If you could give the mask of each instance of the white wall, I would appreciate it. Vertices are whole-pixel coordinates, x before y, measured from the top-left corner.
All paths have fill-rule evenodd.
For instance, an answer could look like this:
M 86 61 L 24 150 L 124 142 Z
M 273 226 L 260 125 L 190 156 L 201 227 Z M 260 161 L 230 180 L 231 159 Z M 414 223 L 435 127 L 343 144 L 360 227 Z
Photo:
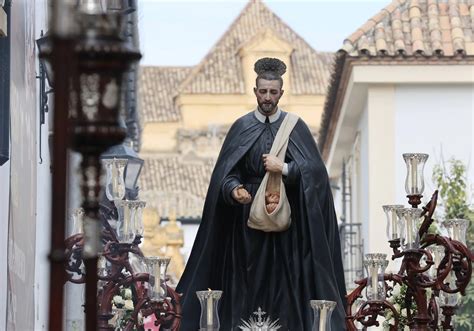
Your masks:
M 184 245 L 182 249 L 181 248 L 181 252 L 183 255 L 186 263 L 190 255 L 199 226 L 198 224 L 188 224 L 186 225 L 182 225 L 183 232 L 184 236 Z
M 8 161 L 0 167 L 0 230 L 0 270 L 4 270 L 0 273 L 0 330 L 4 330 L 6 326 L 6 319 L 7 289 L 7 273 L 3 272 L 7 269 L 7 254 L 8 232 L 9 199 L 10 181 L 10 162 Z
M 474 187 L 474 168 L 471 160 L 474 154 L 474 89 L 472 85 L 406 85 L 394 87 L 394 124 L 386 113 L 390 111 L 382 104 L 373 103 L 374 93 L 370 91 L 377 87 L 369 87 L 368 98 L 357 124 L 360 142 L 360 168 L 358 172 L 357 187 L 353 194 L 353 203 L 354 221 L 359 221 L 363 223 L 362 231 L 366 253 L 387 249 L 385 230 L 385 222 L 381 206 L 385 204 L 403 204 L 408 205 L 404 186 L 406 167 L 401 154 L 409 152 L 422 152 L 430 154 L 425 170 L 426 187 L 423 202 L 427 202 L 435 188 L 431 178 L 433 166 L 440 160 L 441 149 L 446 160 L 452 157 L 463 160 L 468 166 L 468 179 Z M 389 159 L 393 160 L 393 166 L 384 158 L 379 155 L 382 151 L 381 147 L 390 152 Z M 379 194 L 387 195 L 387 201 L 380 201 Z M 379 118 L 380 113 L 387 117 Z M 387 100 L 387 107 L 392 103 Z M 388 126 L 394 128 L 388 131 Z M 377 119 L 373 120 L 374 113 Z
M 49 127 L 49 114 L 46 114 L 45 121 L 41 129 L 41 139 L 37 141 L 37 169 L 36 234 L 35 263 L 35 287 L 34 291 L 35 305 L 35 331 L 46 330 L 48 326 L 49 290 L 49 262 L 47 258 L 50 250 L 51 199 L 51 184 L 50 161 L 50 154 L 48 141 Z M 47 29 L 47 13 L 48 7 L 47 0 L 36 0 L 35 5 L 35 39 L 39 39 L 42 29 L 45 33 Z M 39 75 L 39 64 L 37 59 L 36 64 L 37 75 Z M 52 99 L 53 95 L 51 93 L 48 99 Z M 36 106 L 39 111 L 39 101 Z M 37 85 L 39 89 L 39 80 Z
M 368 227 L 369 213 L 369 208 L 368 197 L 369 193 L 368 180 L 369 176 L 368 155 L 368 108 L 367 103 L 365 103 L 363 112 L 358 124 L 358 131 L 360 135 L 360 139 L 359 172 L 357 180 L 357 190 L 353 198 L 353 202 L 356 206 L 354 208 L 354 215 L 357 222 L 362 222 L 362 236 L 364 239 L 364 250 L 367 254 L 367 247 L 366 243 L 368 238 L 369 231 Z
M 422 152 L 430 155 L 425 167 L 425 189 L 423 203 L 427 202 L 436 188 L 432 181 L 432 167 L 440 161 L 442 153 L 445 160 L 454 157 L 461 160 L 469 166 L 468 173 L 468 179 L 473 186 L 474 180 L 474 170 L 473 166 L 474 148 L 474 85 L 405 85 L 396 87 L 396 144 L 394 149 L 396 164 L 396 190 L 397 202 L 407 203 L 404 187 L 406 168 L 401 154 L 409 152 Z
M 7 290 L 7 322 L 6 330 L 33 330 L 35 322 L 34 290 L 35 280 L 36 197 L 37 177 L 36 146 L 37 140 L 38 116 L 35 71 L 34 33 L 35 25 L 35 1 L 20 0 L 12 2 L 11 13 L 11 46 L 10 107 L 11 147 L 10 168 L 11 166 L 9 213 L 8 228 L 8 267 L 6 271 L 8 275 Z

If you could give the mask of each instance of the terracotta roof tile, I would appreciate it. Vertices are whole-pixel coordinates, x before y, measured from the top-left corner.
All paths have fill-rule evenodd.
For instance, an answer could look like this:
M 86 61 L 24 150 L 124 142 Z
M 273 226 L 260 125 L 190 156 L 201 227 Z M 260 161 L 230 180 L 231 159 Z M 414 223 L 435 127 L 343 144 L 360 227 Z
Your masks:
M 254 37 L 256 33 L 268 28 L 275 32 L 282 40 L 286 41 L 295 48 L 291 56 L 291 68 L 296 68 L 290 72 L 292 88 L 292 94 L 325 94 L 330 73 L 327 65 L 329 54 L 317 52 L 313 49 L 266 6 L 259 0 L 251 0 L 221 38 L 201 62 L 193 70 L 189 77 L 184 80 L 180 87 L 181 91 L 185 93 L 234 94 L 245 94 L 244 78 L 238 51 L 240 46 Z
M 379 60 L 383 57 L 388 57 L 401 62 L 411 61 L 415 57 L 432 61 L 430 63 L 462 60 L 468 56 L 470 60 L 474 55 L 474 0 L 393 0 L 391 3 L 371 18 L 344 41 L 342 47 L 336 56 L 321 123 L 318 142 L 324 156 L 326 157 L 338 112 L 335 108 L 341 96 L 341 80 L 345 79 L 343 73 L 347 59 L 353 59 L 363 58 L 368 61 Z M 423 63 L 420 59 L 417 63 Z
M 213 159 L 194 160 L 192 162 L 185 162 L 181 156 L 172 156 L 170 157 L 144 157 L 144 166 L 139 179 L 140 194 L 142 198 L 147 200 L 147 206 L 158 209 L 162 215 L 163 213 L 165 201 L 161 200 L 168 196 L 179 195 L 186 198 L 184 203 L 189 205 L 178 210 L 178 217 L 201 217 L 201 213 L 214 164 Z M 191 208 L 189 204 L 192 204 Z
M 189 73 L 192 68 L 186 67 L 164 67 L 142 66 L 139 71 L 139 108 L 141 112 L 141 120 L 145 122 L 172 122 L 181 120 L 181 114 L 179 109 L 174 102 L 174 98 L 177 94 L 177 88 L 180 83 Z
M 371 56 L 382 55 L 395 56 L 401 52 L 408 56 L 421 54 L 430 56 L 443 50 L 445 55 L 456 53 L 464 53 L 468 55 L 474 55 L 470 49 L 466 49 L 466 42 L 471 41 L 474 21 L 474 0 L 448 0 L 412 0 L 408 1 L 394 0 L 392 3 L 371 18 L 353 34 L 347 38 L 342 49 L 352 56 L 359 56 L 369 51 Z

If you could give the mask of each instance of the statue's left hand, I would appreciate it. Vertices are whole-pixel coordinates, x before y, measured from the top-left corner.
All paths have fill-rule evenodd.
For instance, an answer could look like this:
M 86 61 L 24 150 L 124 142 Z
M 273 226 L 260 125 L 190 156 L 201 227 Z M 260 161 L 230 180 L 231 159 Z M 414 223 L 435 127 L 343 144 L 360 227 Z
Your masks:
M 263 154 L 263 156 L 262 156 L 265 169 L 267 171 L 275 173 L 282 173 L 284 163 L 277 157 L 273 155 L 267 154 Z

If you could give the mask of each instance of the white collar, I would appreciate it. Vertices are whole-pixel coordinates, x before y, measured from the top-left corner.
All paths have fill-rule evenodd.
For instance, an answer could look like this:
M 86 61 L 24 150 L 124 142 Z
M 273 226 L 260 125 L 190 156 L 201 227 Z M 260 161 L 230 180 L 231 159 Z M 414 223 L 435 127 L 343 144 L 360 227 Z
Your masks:
M 273 123 L 277 121 L 280 117 L 281 113 L 281 109 L 279 107 L 276 112 L 272 115 L 268 116 L 269 118 L 270 123 Z M 266 117 L 268 117 L 264 115 L 259 112 L 258 107 L 254 112 L 255 116 L 260 122 L 265 123 Z

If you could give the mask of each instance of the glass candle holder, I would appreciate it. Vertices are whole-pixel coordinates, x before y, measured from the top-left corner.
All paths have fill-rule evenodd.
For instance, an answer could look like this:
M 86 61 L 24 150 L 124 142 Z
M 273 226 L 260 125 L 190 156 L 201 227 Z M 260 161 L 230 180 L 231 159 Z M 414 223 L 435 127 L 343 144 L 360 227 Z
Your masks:
M 312 331 L 331 331 L 331 319 L 332 313 L 336 306 L 336 302 L 332 301 L 322 300 L 311 300 L 310 303 L 311 307 L 313 310 L 313 315 L 314 317 L 313 322 Z
M 118 241 L 124 243 L 133 243 L 135 236 L 134 226 L 135 228 L 134 220 L 132 217 L 134 210 L 135 202 L 126 200 L 115 200 L 115 204 L 118 212 L 118 217 L 116 229 L 117 237 Z
M 98 253 L 102 251 L 101 232 L 102 227 L 100 222 L 96 219 L 89 217 L 84 213 L 83 222 L 83 238 L 84 242 L 83 249 L 83 258 L 88 259 L 86 258 L 90 258 L 97 257 Z
M 419 247 L 419 222 L 422 210 L 417 208 L 403 208 L 396 211 L 401 223 L 401 242 L 403 249 L 415 249 Z
M 108 262 L 106 258 L 100 253 L 99 255 L 98 253 L 97 271 L 99 276 L 104 277 L 108 276 L 109 270 L 108 266 Z
M 461 242 L 465 245 L 466 245 L 466 234 L 469 223 L 469 221 L 465 219 L 448 219 L 443 222 L 442 221 L 442 226 L 447 230 L 448 234 L 449 237 L 453 240 L 455 240 Z
M 196 294 L 200 302 L 201 307 L 200 324 L 200 331 L 218 331 L 220 327 L 220 323 L 218 313 L 218 302 L 222 295 L 222 291 L 210 290 L 211 289 L 203 291 L 197 291 Z
M 145 258 L 133 253 L 129 252 L 128 254 L 130 265 L 132 270 L 134 274 L 141 273 L 148 273 L 149 271 L 148 266 L 145 261 Z
M 439 307 L 454 307 L 458 305 L 460 301 L 461 297 L 460 293 L 448 293 L 440 290 L 438 302 Z M 455 272 L 451 271 L 447 276 L 444 281 L 445 284 L 449 284 L 450 289 L 455 289 L 456 287 L 455 283 L 456 279 Z
M 387 222 L 386 231 L 387 237 L 389 241 L 396 240 L 401 238 L 401 226 L 399 218 L 397 214 L 397 210 L 405 207 L 402 205 L 385 205 L 383 206 L 382 206 L 385 213 Z
M 386 295 L 386 291 L 384 277 L 385 270 L 388 265 L 387 254 L 376 253 L 372 254 L 365 254 L 364 266 L 366 269 L 368 280 L 366 288 L 366 296 L 368 301 L 381 301 L 385 300 Z
M 112 159 L 103 159 L 102 161 L 106 171 L 106 194 L 107 198 L 111 201 L 120 200 L 124 198 L 126 190 L 125 185 L 124 174 L 127 163 L 127 159 L 118 159 L 114 158 Z
M 150 257 L 145 257 L 144 260 L 150 275 L 150 281 L 151 291 L 150 296 L 153 300 L 160 301 L 164 299 L 167 295 L 167 286 L 166 282 L 167 274 L 167 269 L 170 262 L 170 257 L 162 257 L 152 256 Z
M 76 208 L 78 209 L 74 209 L 72 213 L 72 218 L 73 224 L 72 235 L 76 234 L 80 234 L 84 232 L 83 223 L 84 213 L 84 209 L 82 208 Z
M 437 277 L 437 273 L 439 265 L 444 257 L 445 253 L 445 248 L 442 246 L 430 246 L 426 248 L 430 253 L 432 256 L 434 264 L 428 271 L 428 274 L 432 279 Z
M 143 209 L 144 209 L 146 205 L 146 201 L 137 201 L 133 201 L 133 202 L 131 206 L 132 210 L 131 221 L 133 225 L 133 229 L 135 236 L 138 236 L 143 237 L 144 231 L 143 216 L 142 218 L 143 213 Z
M 99 277 L 105 277 L 109 276 L 111 269 L 111 265 L 110 263 L 102 253 L 98 253 L 97 269 L 97 273 Z M 97 284 L 98 295 L 101 295 L 101 290 L 102 292 L 103 288 L 107 282 L 99 279 Z
M 403 157 L 407 167 L 407 174 L 405 184 L 405 188 L 407 195 L 422 195 L 424 188 L 424 177 L 423 173 L 425 164 L 429 156 L 428 154 L 418 153 L 404 153 Z

